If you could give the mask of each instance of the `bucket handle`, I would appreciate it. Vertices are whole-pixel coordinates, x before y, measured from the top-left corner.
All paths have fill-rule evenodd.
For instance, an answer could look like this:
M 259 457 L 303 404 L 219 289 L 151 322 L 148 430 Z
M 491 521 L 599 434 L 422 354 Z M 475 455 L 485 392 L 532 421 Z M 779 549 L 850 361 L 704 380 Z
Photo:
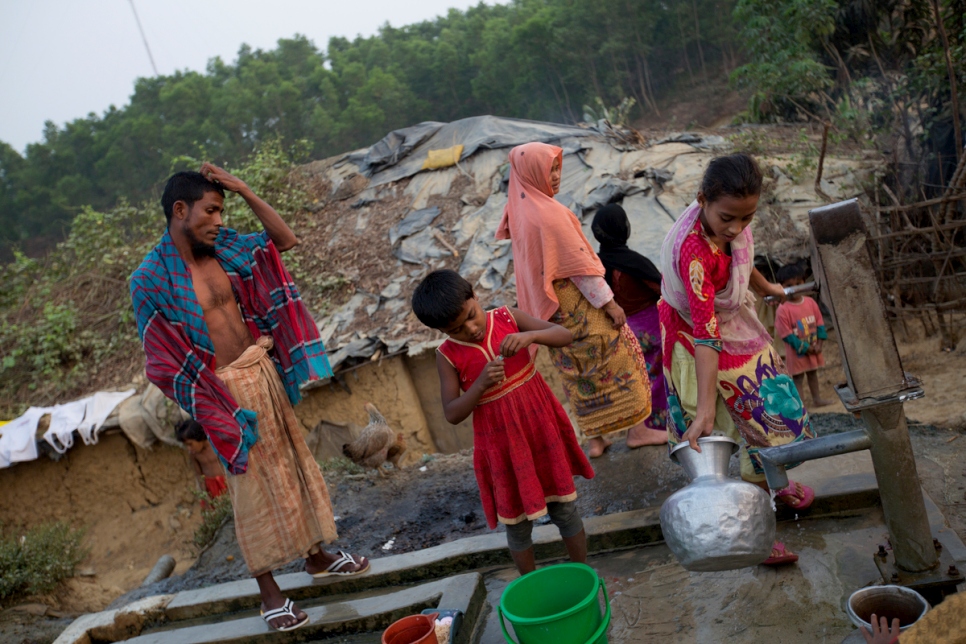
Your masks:
M 603 588 L 603 595 L 606 607 L 604 616 L 602 618 L 601 623 L 597 630 L 585 644 L 594 644 L 606 631 L 609 625 L 611 617 L 611 607 L 606 588 L 606 584 L 603 578 L 598 575 L 598 591 Z M 498 616 L 503 634 L 505 639 L 508 644 L 517 644 L 509 635 L 506 627 L 501 605 L 498 602 L 497 606 Z

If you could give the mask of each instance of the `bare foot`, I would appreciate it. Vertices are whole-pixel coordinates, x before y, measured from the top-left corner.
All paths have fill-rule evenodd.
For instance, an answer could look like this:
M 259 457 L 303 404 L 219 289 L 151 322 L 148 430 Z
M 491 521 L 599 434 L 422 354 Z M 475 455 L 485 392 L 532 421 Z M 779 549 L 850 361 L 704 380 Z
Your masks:
M 817 399 L 813 399 L 812 403 L 815 408 L 825 407 L 834 404 L 834 401 L 829 400 Z
M 601 456 L 612 443 L 605 438 L 599 437 L 594 437 L 589 440 L 589 448 L 587 454 L 589 458 L 597 458 Z
M 629 448 L 633 449 L 645 446 L 666 444 L 668 441 L 667 431 L 663 430 L 656 430 L 648 427 L 642 423 L 630 429 L 627 434 L 626 443 Z

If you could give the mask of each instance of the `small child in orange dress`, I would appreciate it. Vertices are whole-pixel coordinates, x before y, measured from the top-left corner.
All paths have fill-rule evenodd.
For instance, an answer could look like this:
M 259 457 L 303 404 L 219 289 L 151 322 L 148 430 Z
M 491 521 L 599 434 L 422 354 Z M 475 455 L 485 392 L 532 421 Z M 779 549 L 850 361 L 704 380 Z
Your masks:
M 779 337 L 784 340 L 786 352 L 786 365 L 788 372 L 792 377 L 801 399 L 804 400 L 803 384 L 806 379 L 811 393 L 813 408 L 826 406 L 833 403 L 821 398 L 817 370 L 825 365 L 822 349 L 822 344 L 827 338 L 823 317 L 817 304 L 811 297 L 798 294 L 790 297 L 777 308 L 775 326 Z M 777 270 L 776 279 L 786 288 L 804 284 L 805 271 L 797 264 L 790 264 Z
M 176 428 L 176 437 L 188 448 L 195 476 L 200 490 L 213 500 L 227 491 L 223 467 L 211 446 L 201 425 L 192 419 L 187 419 L 178 424 Z M 208 503 L 202 499 L 202 508 L 207 509 Z
M 593 478 L 594 472 L 578 441 L 564 409 L 535 368 L 531 344 L 559 347 L 572 343 L 572 333 L 564 327 L 534 318 L 514 308 L 504 307 L 484 312 L 470 284 L 453 270 L 438 270 L 429 274 L 415 289 L 412 300 L 413 311 L 424 325 L 441 331 L 450 337 L 437 349 L 436 361 L 441 383 L 441 394 L 446 420 L 455 425 L 473 414 L 474 466 L 484 512 L 491 530 L 499 523 L 505 524 L 509 549 L 521 576 L 536 569 L 531 537 L 533 520 L 547 514 L 559 529 L 571 561 L 586 563 L 587 549 L 582 520 L 576 509 L 576 490 L 573 477 Z

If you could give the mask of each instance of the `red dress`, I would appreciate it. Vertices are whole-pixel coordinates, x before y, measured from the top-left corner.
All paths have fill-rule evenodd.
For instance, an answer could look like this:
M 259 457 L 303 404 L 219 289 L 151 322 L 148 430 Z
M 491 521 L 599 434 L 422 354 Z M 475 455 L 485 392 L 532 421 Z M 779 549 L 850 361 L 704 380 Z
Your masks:
M 473 413 L 474 443 L 474 467 L 484 510 L 490 528 L 495 528 L 497 523 L 514 524 L 546 515 L 548 502 L 565 502 L 577 499 L 573 476 L 578 475 L 592 479 L 595 473 L 580 447 L 570 421 L 561 405 L 537 371 L 530 351 L 523 350 L 504 361 L 506 379 L 486 391 Z M 498 357 L 501 342 L 508 335 L 520 332 L 515 320 L 506 307 L 487 312 L 487 330 L 482 343 L 468 343 L 448 339 L 437 350 L 458 371 L 461 390 L 468 391 L 487 363 Z

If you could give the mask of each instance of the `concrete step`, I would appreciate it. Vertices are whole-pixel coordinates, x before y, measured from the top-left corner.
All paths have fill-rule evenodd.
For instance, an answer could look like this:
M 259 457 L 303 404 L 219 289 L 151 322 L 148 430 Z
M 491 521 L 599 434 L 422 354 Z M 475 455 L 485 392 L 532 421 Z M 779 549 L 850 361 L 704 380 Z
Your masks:
M 309 623 L 293 632 L 275 632 L 259 615 L 241 615 L 211 623 L 146 631 L 128 639 L 124 629 L 115 629 L 113 633 L 101 627 L 88 630 L 82 637 L 88 641 L 125 641 L 131 644 L 253 644 L 265 642 L 277 643 L 320 639 L 338 634 L 380 632 L 397 620 L 429 608 L 460 610 L 464 615 L 463 625 L 457 639 L 458 644 L 468 644 L 485 602 L 485 590 L 482 575 L 473 572 L 397 590 L 376 596 L 353 599 L 302 608 L 309 618 Z M 86 640 L 74 637 L 71 641 L 80 643 Z M 57 641 L 65 639 L 66 632 Z
M 459 578 L 469 571 L 512 564 L 503 533 L 490 533 L 457 540 L 414 552 L 373 559 L 369 573 L 359 576 L 316 579 L 305 573 L 278 575 L 276 579 L 284 595 L 297 603 L 302 602 L 314 610 L 313 621 L 334 613 L 318 612 L 329 607 L 363 601 L 378 603 L 396 593 L 359 599 L 355 595 L 398 586 Z M 258 587 L 252 578 L 160 597 L 147 598 L 123 608 L 79 617 L 54 644 L 87 644 L 92 640 L 119 641 L 145 635 L 145 626 L 161 624 L 179 629 L 173 632 L 191 632 L 192 625 L 182 629 L 175 624 L 256 610 L 260 604 Z M 781 521 L 846 512 L 878 505 L 878 490 L 868 453 L 860 452 L 807 463 L 793 470 L 791 478 L 814 487 L 816 498 L 811 508 L 800 514 L 779 504 L 777 517 Z M 584 519 L 590 554 L 657 544 L 663 541 L 658 507 Z M 566 552 L 555 525 L 535 526 L 533 538 L 537 560 L 544 561 L 566 557 Z M 265 627 L 260 617 L 245 617 L 233 621 L 244 622 L 244 631 L 257 633 L 256 622 Z M 310 607 L 321 600 L 329 602 L 324 606 Z M 281 636 L 266 632 L 268 636 Z

